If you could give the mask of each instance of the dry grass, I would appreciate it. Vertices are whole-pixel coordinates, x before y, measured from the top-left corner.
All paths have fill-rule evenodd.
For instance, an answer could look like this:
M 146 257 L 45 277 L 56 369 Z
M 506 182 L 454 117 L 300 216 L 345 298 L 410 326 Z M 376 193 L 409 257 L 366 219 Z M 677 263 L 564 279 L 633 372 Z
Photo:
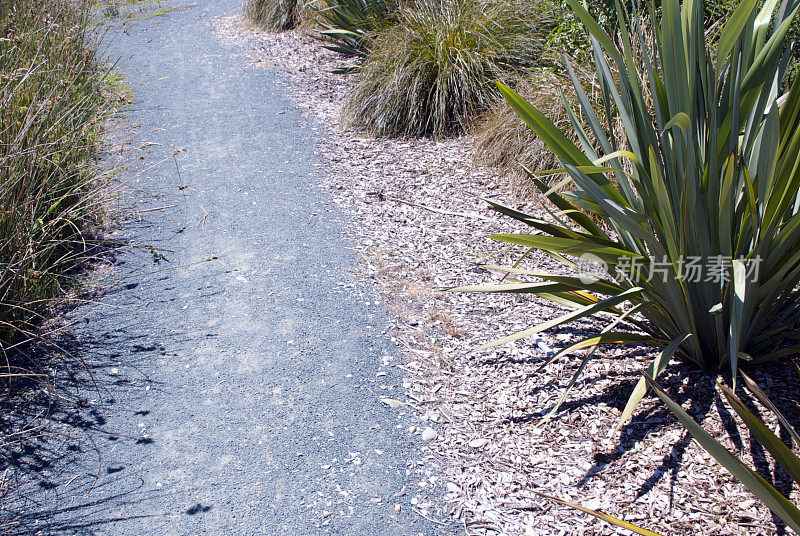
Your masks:
M 538 192 L 523 167 L 535 172 L 561 167 L 557 159 L 550 150 L 505 101 L 501 101 L 491 108 L 478 124 L 475 130 L 475 150 L 474 157 L 477 163 L 491 167 L 505 177 L 515 195 L 521 197 L 535 196 Z M 535 70 L 517 82 L 516 90 L 529 102 L 542 112 L 573 142 L 578 144 L 578 139 L 574 132 L 564 105 L 564 99 L 576 114 L 581 113 L 570 79 L 564 74 L 548 68 Z M 619 139 L 625 139 L 621 124 L 613 124 L 614 131 Z M 587 79 L 584 85 L 590 98 L 594 94 L 591 81 Z
M 496 104 L 485 116 L 476 128 L 475 147 L 475 158 L 477 162 L 496 169 L 507 177 L 515 194 L 525 196 L 533 194 L 535 189 L 522 165 L 533 171 L 545 170 L 559 167 L 559 163 L 551 151 L 506 102 L 502 101 Z M 545 113 L 552 122 L 564 132 L 572 133 L 570 122 L 562 101 L 562 95 L 569 86 L 569 79 L 550 70 L 539 70 L 532 75 L 519 81 L 517 87 L 518 92 L 529 102 Z M 573 141 L 577 142 L 577 138 L 573 134 Z
M 463 132 L 481 112 L 498 100 L 498 94 L 493 84 L 494 80 L 507 80 L 520 70 L 534 65 L 541 59 L 551 16 L 547 7 L 538 1 L 496 0 L 488 2 L 476 0 L 422 0 L 414 4 L 402 7 L 398 13 L 398 24 L 375 39 L 371 55 L 367 58 L 359 81 L 347 100 L 344 111 L 344 122 L 350 127 L 365 131 L 377 137 L 442 136 Z
M 312 1 L 302 0 L 247 0 L 244 6 L 244 17 L 261 29 L 276 32 L 287 31 L 295 28 L 312 24 L 314 16 L 313 12 Z

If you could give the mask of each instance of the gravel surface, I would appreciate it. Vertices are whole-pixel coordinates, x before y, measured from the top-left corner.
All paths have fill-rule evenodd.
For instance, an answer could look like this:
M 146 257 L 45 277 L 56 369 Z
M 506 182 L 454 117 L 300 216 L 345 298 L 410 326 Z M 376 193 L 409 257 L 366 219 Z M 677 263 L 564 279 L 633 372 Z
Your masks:
M 630 424 L 617 431 L 616 422 L 641 369 L 654 355 L 646 349 L 626 348 L 597 352 L 557 419 L 540 427 L 540 417 L 554 404 L 577 367 L 576 356 L 545 364 L 554 350 L 598 327 L 589 321 L 490 351 L 473 353 L 477 345 L 553 317 L 559 309 L 541 300 L 498 296 L 456 295 L 441 291 L 446 286 L 499 280 L 476 263 L 510 263 L 516 254 L 483 237 L 493 232 L 519 229 L 488 212 L 479 197 L 491 197 L 542 213 L 535 204 L 509 197 L 506 185 L 474 163 L 471 137 L 446 140 L 377 140 L 342 130 L 337 121 L 342 98 L 354 81 L 351 76 L 330 74 L 347 60 L 320 47 L 312 38 L 294 31 L 275 35 L 251 31 L 234 16 L 216 22 L 221 39 L 245 43 L 253 65 L 282 71 L 295 101 L 323 125 L 315 128 L 318 152 L 323 156 L 325 171 L 321 187 L 332 192 L 339 206 L 358 222 L 350 230 L 359 247 L 362 277 L 373 282 L 394 313 L 392 337 L 406 348 L 403 386 L 424 424 L 410 427 L 408 434 L 429 437 L 430 464 L 445 483 L 445 501 L 467 535 L 499 534 L 520 535 L 627 534 L 573 510 L 547 503 L 531 492 L 536 490 L 579 502 L 667 534 L 735 535 L 756 534 L 772 535 L 786 532 L 777 519 L 684 433 L 664 407 L 647 397 Z M 785 492 L 799 498 L 786 477 L 749 437 L 714 391 L 714 378 L 675 362 L 659 380 L 717 438 Z M 800 423 L 797 373 L 785 365 L 775 364 L 752 372 L 792 422 Z M 528 267 L 552 268 L 545 257 L 533 256 Z M 763 417 L 776 429 L 775 417 L 762 410 Z
M 71 351 L 84 360 L 93 382 L 75 386 L 68 397 L 52 399 L 42 433 L 6 447 L 1 527 L 8 534 L 109 535 L 451 535 L 451 526 L 433 507 L 438 487 L 416 446 L 424 438 L 404 433 L 413 424 L 404 405 L 397 349 L 386 337 L 386 308 L 358 276 L 355 256 L 342 236 L 343 218 L 329 195 L 312 186 L 321 180 L 312 142 L 313 127 L 286 96 L 273 71 L 251 68 L 236 49 L 213 36 L 211 22 L 241 8 L 228 0 L 159 1 L 158 5 L 177 9 L 150 12 L 120 26 L 109 38 L 111 54 L 137 95 L 129 120 L 138 128 L 127 144 L 134 161 L 121 177 L 134 197 L 133 218 L 111 238 L 139 246 L 121 254 L 106 281 L 122 280 L 95 304 L 70 312 L 65 322 L 75 324 Z

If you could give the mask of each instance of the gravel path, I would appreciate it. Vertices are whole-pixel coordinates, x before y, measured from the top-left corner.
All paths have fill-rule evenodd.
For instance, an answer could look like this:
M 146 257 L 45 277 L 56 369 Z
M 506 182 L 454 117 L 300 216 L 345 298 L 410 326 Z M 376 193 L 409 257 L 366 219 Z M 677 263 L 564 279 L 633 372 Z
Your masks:
M 321 189 L 311 138 L 312 127 L 284 94 L 274 72 L 249 67 L 234 48 L 211 35 L 211 21 L 241 8 L 229 0 L 182 0 L 165 4 L 184 8 L 124 26 L 113 40 L 111 54 L 121 56 L 119 68 L 136 91 L 136 108 L 128 115 L 137 128 L 132 144 L 142 161 L 124 175 L 132 191 L 144 193 L 136 202 L 140 219 L 118 236 L 145 246 L 122 254 L 113 275 L 126 279 L 102 298 L 104 304 L 80 308 L 69 316 L 83 325 L 77 332 L 83 358 L 92 366 L 98 388 L 87 388 L 81 410 L 57 409 L 76 432 L 29 464 L 18 488 L 3 500 L 11 534 L 162 535 L 300 535 L 323 534 L 381 535 L 450 534 L 450 527 L 417 514 L 436 494 L 406 430 L 404 406 L 389 408 L 380 399 L 403 399 L 395 347 L 385 340 L 385 309 L 353 275 L 354 255 L 343 238 L 339 212 Z

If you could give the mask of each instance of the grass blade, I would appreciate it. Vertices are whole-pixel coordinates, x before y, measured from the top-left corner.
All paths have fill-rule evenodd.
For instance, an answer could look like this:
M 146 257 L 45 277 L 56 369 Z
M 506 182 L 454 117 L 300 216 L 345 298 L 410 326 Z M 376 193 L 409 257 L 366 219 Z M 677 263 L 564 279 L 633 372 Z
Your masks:
M 800 483 L 800 459 L 759 419 L 754 415 L 749 410 L 738 397 L 734 394 L 732 390 L 723 385 L 718 383 L 719 387 L 728 401 L 756 439 L 764 446 L 777 461 L 795 481 Z
M 665 369 L 675 352 L 683 342 L 691 336 L 690 332 L 683 335 L 673 340 L 650 364 L 646 370 L 646 374 L 656 379 Z M 635 409 L 645 394 L 647 389 L 647 384 L 644 378 L 640 378 L 629 398 L 617 424 L 617 429 L 621 428 L 628 420 L 632 415 Z
M 800 435 L 795 431 L 793 427 L 772 402 L 758 385 L 746 374 L 740 370 L 739 372 L 743 379 L 746 386 L 760 402 L 774 413 L 781 423 L 791 436 L 794 442 L 795 446 L 800 447 Z

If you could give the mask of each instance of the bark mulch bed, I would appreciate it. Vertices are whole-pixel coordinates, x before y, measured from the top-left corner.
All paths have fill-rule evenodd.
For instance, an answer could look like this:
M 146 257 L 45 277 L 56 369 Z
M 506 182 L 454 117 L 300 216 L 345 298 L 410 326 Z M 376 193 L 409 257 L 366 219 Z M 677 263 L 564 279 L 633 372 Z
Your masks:
M 581 535 L 628 534 L 577 511 L 537 498 L 532 489 L 574 501 L 665 534 L 730 535 L 786 533 L 778 520 L 689 437 L 664 406 L 651 397 L 645 399 L 630 424 L 617 431 L 617 419 L 640 371 L 653 356 L 652 350 L 630 347 L 599 351 L 589 363 L 556 419 L 540 425 L 541 417 L 552 407 L 577 367 L 580 355 L 546 364 L 553 350 L 598 327 L 596 322 L 583 322 L 562 330 L 479 353 L 472 350 L 480 344 L 553 317 L 561 310 L 543 300 L 494 295 L 452 294 L 441 289 L 455 285 L 499 281 L 499 276 L 481 268 L 479 263 L 508 264 L 520 253 L 484 237 L 493 233 L 520 230 L 511 222 L 490 212 L 480 197 L 488 197 L 542 213 L 534 204 L 513 198 L 503 178 L 473 163 L 473 141 L 469 136 L 443 140 L 380 140 L 342 129 L 337 120 L 342 101 L 355 76 L 330 73 L 350 60 L 325 49 L 311 37 L 298 32 L 269 34 L 252 31 L 236 18 L 215 21 L 215 29 L 223 38 L 244 42 L 254 65 L 281 71 L 291 96 L 319 123 L 318 150 L 324 163 L 324 188 L 331 191 L 341 209 L 357 222 L 350 231 L 357 242 L 363 276 L 373 282 L 394 315 L 391 337 L 405 349 L 405 404 L 418 413 L 421 423 L 407 431 L 426 438 L 427 487 L 434 481 L 444 490 L 439 505 L 425 499 L 417 505 L 425 516 L 454 516 L 467 535 Z M 718 439 L 785 492 L 793 490 L 790 481 L 740 425 L 714 388 L 714 377 L 675 362 L 659 380 L 676 399 Z M 800 423 L 800 407 L 791 393 L 798 393 L 798 374 L 780 363 L 753 371 L 754 376 L 792 422 Z M 549 261 L 541 256 L 530 259 L 529 266 L 543 268 Z M 754 404 L 775 430 L 774 417 Z

